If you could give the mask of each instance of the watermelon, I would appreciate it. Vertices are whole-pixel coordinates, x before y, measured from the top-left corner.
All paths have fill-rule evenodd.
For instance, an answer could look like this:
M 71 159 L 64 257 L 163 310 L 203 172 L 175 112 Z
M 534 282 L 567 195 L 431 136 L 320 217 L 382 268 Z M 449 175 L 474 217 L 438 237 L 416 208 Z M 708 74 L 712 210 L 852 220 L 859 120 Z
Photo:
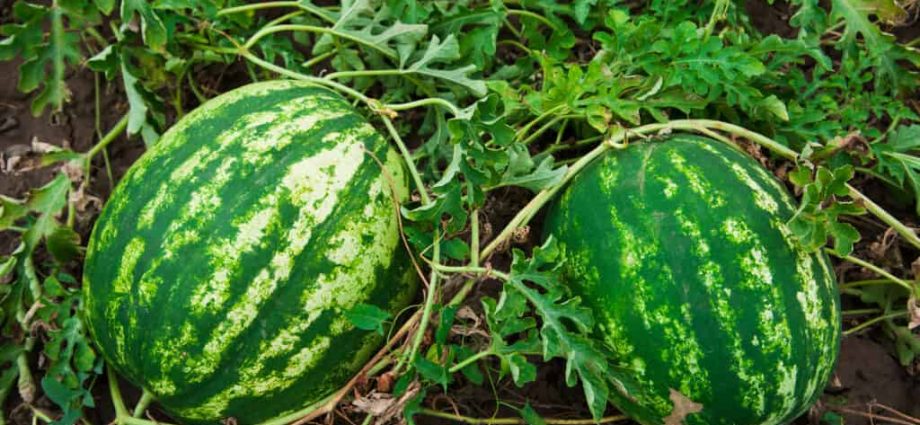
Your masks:
M 641 424 L 778 424 L 788 422 L 804 412 L 819 396 L 831 373 L 839 351 L 840 327 L 839 295 L 831 265 L 824 254 L 803 250 L 786 225 L 796 208 L 785 188 L 755 161 L 730 145 L 706 138 L 678 135 L 663 141 L 640 143 L 609 153 L 589 165 L 569 185 L 547 213 L 544 234 L 557 238 L 567 260 L 563 274 L 569 286 L 593 311 L 597 319 L 596 336 L 609 350 L 612 362 L 635 378 L 635 388 L 611 395 L 614 404 Z
M 408 179 L 401 158 L 344 98 L 323 88 L 290 80 L 251 84 L 214 98 L 184 117 L 132 166 L 108 201 L 96 223 L 87 250 L 83 281 L 85 319 L 107 364 L 132 384 L 147 390 L 175 419 L 188 423 L 213 423 L 232 418 L 238 423 L 254 424 L 295 411 L 332 394 L 360 369 L 382 342 L 382 336 L 356 328 L 347 318 L 349 310 L 363 302 L 394 313 L 404 308 L 416 293 L 409 257 L 400 241 L 396 201 L 408 197 Z

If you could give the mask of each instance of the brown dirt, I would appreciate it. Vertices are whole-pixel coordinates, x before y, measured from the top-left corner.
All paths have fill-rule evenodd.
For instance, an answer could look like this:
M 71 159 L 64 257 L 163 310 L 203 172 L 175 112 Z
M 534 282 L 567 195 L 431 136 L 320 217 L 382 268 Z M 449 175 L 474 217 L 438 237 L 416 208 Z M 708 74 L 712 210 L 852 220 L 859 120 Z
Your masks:
M 18 62 L 0 62 L 0 75 L 4 76 L 0 86 L 0 157 L 7 165 L 13 156 L 22 156 L 21 165 L 38 159 L 36 154 L 30 150 L 34 142 L 43 143 L 80 152 L 88 151 L 98 139 L 95 133 L 95 96 L 93 74 L 87 71 L 79 72 L 67 79 L 72 95 L 71 102 L 59 113 L 46 112 L 37 118 L 31 114 L 30 103 L 32 96 L 20 93 L 16 88 L 18 72 Z M 25 170 L 18 166 L 9 171 L 4 164 L 0 169 L 0 195 L 21 199 L 26 196 L 29 190 L 40 187 L 48 182 L 61 171 L 59 166 Z M 113 175 L 116 182 L 143 151 L 143 143 L 137 138 L 128 140 L 123 136 L 109 147 Z M 101 124 L 103 132 L 115 124 L 128 108 L 114 88 L 102 81 Z M 92 172 L 93 178 L 88 194 L 106 199 L 111 188 L 103 168 L 101 159 L 97 159 Z M 10 254 L 18 243 L 13 234 L 0 232 L 0 255 Z M 82 222 L 77 225 L 78 231 L 85 237 L 88 233 L 90 222 Z M 85 217 L 91 219 L 96 215 L 91 212 Z

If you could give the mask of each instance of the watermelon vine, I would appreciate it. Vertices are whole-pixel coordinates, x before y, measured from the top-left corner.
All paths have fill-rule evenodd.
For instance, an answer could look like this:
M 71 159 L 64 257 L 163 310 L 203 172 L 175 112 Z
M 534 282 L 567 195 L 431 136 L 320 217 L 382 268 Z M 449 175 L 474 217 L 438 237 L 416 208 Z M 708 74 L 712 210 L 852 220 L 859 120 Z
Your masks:
M 32 152 L 57 177 L 19 198 L 0 196 L 0 230 L 15 236 L 15 249 L 0 256 L 0 424 L 23 417 L 60 425 L 111 419 L 118 424 L 211 423 L 300 424 L 344 414 L 365 424 L 430 417 L 464 423 L 785 423 L 806 412 L 821 395 L 838 352 L 839 339 L 873 330 L 886 337 L 904 366 L 919 361 L 920 285 L 910 265 L 920 250 L 915 213 L 920 210 L 920 110 L 913 98 L 920 89 L 916 40 L 903 40 L 918 8 L 891 1 L 792 1 L 773 29 L 746 5 L 728 1 L 470 1 L 348 0 L 340 2 L 117 1 L 31 3 L 19 0 L 0 26 L 0 60 L 19 59 L 19 90 L 33 93 L 32 113 L 59 116 L 75 102 L 68 87 L 69 74 L 91 73 L 94 80 L 96 142 L 84 152 L 58 146 Z M 578 405 L 560 412 L 517 393 L 555 369 L 557 390 L 578 386 Z M 112 149 L 141 140 L 147 153 L 115 184 Z M 454 395 L 471 386 L 491 395 L 493 407 L 457 405 Z M 827 424 L 843 409 L 830 400 L 819 407 Z M 103 208 L 97 181 L 104 175 L 114 190 Z M 120 98 L 114 118 L 100 105 L 102 95 Z M 99 412 L 98 398 L 107 386 L 114 412 Z M 725 355 L 722 371 L 703 361 L 702 353 Z M 413 305 L 405 299 L 414 281 L 421 284 Z M 138 389 L 138 398 L 121 393 L 129 383 Z M 710 262 L 725 245 L 738 249 Z M 662 346 L 643 357 L 642 343 Z M 713 276 L 733 276 L 733 287 Z

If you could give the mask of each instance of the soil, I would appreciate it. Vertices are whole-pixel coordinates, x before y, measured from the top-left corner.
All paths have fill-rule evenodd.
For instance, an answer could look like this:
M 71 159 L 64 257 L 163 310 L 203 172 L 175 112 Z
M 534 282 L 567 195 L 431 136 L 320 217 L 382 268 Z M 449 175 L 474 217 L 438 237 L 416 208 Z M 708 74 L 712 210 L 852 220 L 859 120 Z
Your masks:
M 0 195 L 22 199 L 30 189 L 41 187 L 59 172 L 58 167 L 24 170 L 19 168 L 35 159 L 34 141 L 81 152 L 86 151 L 98 140 L 95 125 L 95 92 L 93 75 L 87 71 L 78 72 L 67 79 L 73 98 L 61 112 L 33 117 L 30 111 L 31 96 L 19 93 L 16 88 L 17 63 L 0 61 Z M 850 411 L 884 413 L 877 405 L 883 405 L 920 418 L 920 380 L 915 371 L 899 364 L 886 337 L 875 331 L 858 336 L 845 337 L 842 342 L 840 359 L 832 381 L 818 405 L 795 423 L 815 423 L 828 406 L 846 406 Z M 540 367 L 538 381 L 519 389 L 505 379 L 494 389 L 504 400 L 518 404 L 528 401 L 541 413 L 558 417 L 589 417 L 579 389 L 570 389 L 564 383 L 564 365 L 560 362 L 551 362 Z M 495 394 L 488 384 L 482 387 L 467 384 L 460 377 L 447 394 L 432 391 L 427 402 L 428 407 L 449 410 L 474 417 L 517 416 L 513 410 L 495 405 Z M 483 228 L 499 230 L 527 200 L 526 192 L 508 189 L 489 201 Z M 771 7 L 759 2 L 747 2 L 754 25 L 768 32 L 788 36 L 789 6 L 779 2 Z M 109 147 L 109 157 L 116 182 L 145 149 L 142 140 L 122 136 Z M 119 88 L 102 82 L 101 123 L 102 132 L 111 127 L 128 110 Z M 104 380 L 100 379 L 94 389 L 98 408 L 86 413 L 92 423 L 107 423 L 113 412 Z M 97 159 L 92 170 L 88 194 L 105 200 L 112 189 L 101 160 Z M 14 412 L 11 423 L 32 423 L 25 411 L 15 408 L 21 401 L 12 396 L 3 410 Z M 0 232 L 0 255 L 10 254 L 19 242 L 14 234 Z M 90 210 L 76 226 L 85 241 L 97 211 Z M 884 200 L 889 196 L 883 187 L 870 185 L 863 188 L 871 198 Z M 523 237 L 517 245 L 528 248 L 540 230 L 539 217 L 533 224 L 529 237 Z M 846 423 L 858 425 L 874 423 L 865 415 L 845 414 Z M 498 284 L 486 282 L 478 289 L 479 294 L 495 294 Z M 495 257 L 492 262 L 495 267 L 504 268 L 510 263 L 507 253 Z M 902 266 L 910 263 L 917 253 L 907 252 L 897 256 Z M 916 37 L 920 25 L 897 34 L 904 37 Z M 417 421 L 424 424 L 447 423 L 442 420 L 418 417 Z M 137 393 L 124 386 L 127 402 L 136 399 Z M 903 211 L 904 218 L 914 221 L 909 210 L 893 207 L 893 211 Z M 15 156 L 20 164 L 10 171 L 7 166 Z M 47 400 L 39 400 L 38 405 L 51 407 Z M 167 419 L 154 409 L 154 417 Z M 346 423 L 334 416 L 334 422 Z M 853 273 L 850 268 L 842 273 Z

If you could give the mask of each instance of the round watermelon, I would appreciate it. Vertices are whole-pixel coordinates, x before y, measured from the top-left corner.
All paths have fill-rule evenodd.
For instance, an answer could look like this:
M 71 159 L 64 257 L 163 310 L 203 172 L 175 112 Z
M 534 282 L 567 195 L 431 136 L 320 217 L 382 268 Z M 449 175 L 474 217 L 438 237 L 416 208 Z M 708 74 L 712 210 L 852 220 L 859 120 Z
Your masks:
M 212 99 L 183 118 L 131 167 L 103 209 L 88 245 L 83 280 L 86 321 L 108 365 L 133 384 L 150 392 L 169 413 L 186 423 L 213 423 L 232 418 L 238 423 L 253 424 L 291 412 L 329 396 L 361 368 L 382 342 L 380 335 L 355 328 L 345 314 L 358 304 L 370 304 L 395 314 L 415 296 L 415 281 L 399 236 L 397 203 L 408 196 L 408 180 L 400 157 L 343 97 L 322 88 L 293 81 L 275 81 L 248 85 Z
M 565 190 L 548 214 L 544 232 L 557 238 L 565 254 L 564 276 L 573 291 L 591 307 L 597 319 L 596 335 L 612 353 L 612 361 L 635 378 L 634 390 L 612 394 L 614 404 L 642 424 L 785 424 L 804 412 L 818 398 L 830 375 L 839 352 L 840 326 L 839 297 L 831 265 L 824 254 L 803 250 L 786 225 L 796 209 L 792 198 L 773 176 L 733 146 L 710 139 L 682 135 L 655 142 L 639 143 L 607 154 L 584 169 Z

